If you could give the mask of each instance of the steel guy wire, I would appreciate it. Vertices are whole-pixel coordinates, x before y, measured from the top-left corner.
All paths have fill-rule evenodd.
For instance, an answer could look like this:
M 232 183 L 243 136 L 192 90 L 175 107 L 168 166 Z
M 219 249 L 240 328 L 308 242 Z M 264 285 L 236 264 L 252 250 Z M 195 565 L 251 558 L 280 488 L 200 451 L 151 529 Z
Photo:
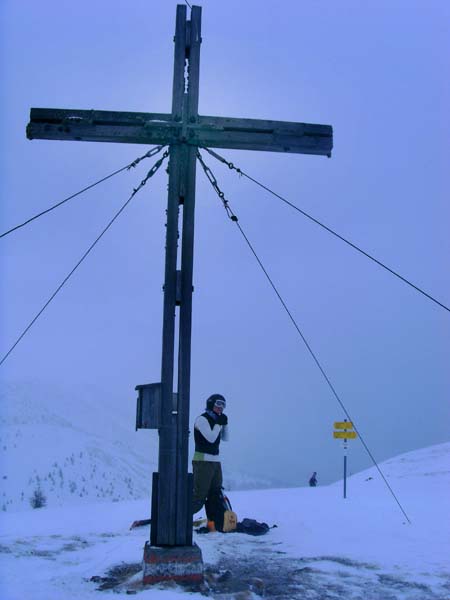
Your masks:
M 145 178 L 135 190 L 134 188 L 132 193 L 128 199 L 116 213 L 93 243 L 89 247 L 73 268 L 53 293 L 40 310 L 28 325 L 8 351 L 2 358 L 0 362 L 0 366 L 2 365 L 14 349 L 26 334 L 66 283 L 111 226 L 128 205 L 137 193 L 156 172 L 161 166 L 163 162 L 169 155 L 168 149 L 150 170 Z
M 101 183 L 126 170 L 136 167 L 140 162 L 146 158 L 149 158 L 159 153 L 164 148 L 163 144 L 150 150 L 142 156 L 137 158 L 127 165 L 119 169 L 77 192 L 73 194 L 45 210 L 35 215 L 24 222 L 16 226 L 1 234 L 0 233 L 0 238 L 2 238 L 42 216 L 48 213 L 77 196 L 93 188 Z
M 282 201 L 342 241 L 371 260 L 384 269 L 442 308 L 450 313 L 450 308 L 425 291 L 373 256 L 320 221 L 282 196 L 249 175 L 217 153 L 205 147 L 203 148 L 215 158 L 229 167 L 229 169 L 234 170 L 240 175 L 245 177 Z
M 260 267 L 294 326 L 301 338 L 333 394 L 349 421 L 354 422 L 352 418 L 316 355 L 300 328 L 274 283 L 240 224 L 237 217 L 232 210 L 219 187 L 216 179 L 209 168 L 204 162 L 198 151 L 197 156 L 204 171 L 223 204 L 229 218 L 236 223 L 244 239 L 258 263 Z M 360 432 L 355 425 L 353 427 L 362 443 L 366 451 L 403 514 L 409 523 L 411 523 L 409 518 L 383 473 Z

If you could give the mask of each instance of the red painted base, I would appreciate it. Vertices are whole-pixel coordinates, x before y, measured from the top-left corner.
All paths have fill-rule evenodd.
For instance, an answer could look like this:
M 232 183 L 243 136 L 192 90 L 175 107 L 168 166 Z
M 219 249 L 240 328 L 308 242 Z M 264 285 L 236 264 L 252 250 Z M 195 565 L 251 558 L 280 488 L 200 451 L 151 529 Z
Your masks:
M 201 583 L 203 580 L 203 562 L 200 548 L 195 544 L 191 546 L 167 547 L 160 547 L 152 546 L 147 541 L 144 548 L 143 569 L 143 581 L 144 585 L 157 583 L 170 580 L 180 583 Z

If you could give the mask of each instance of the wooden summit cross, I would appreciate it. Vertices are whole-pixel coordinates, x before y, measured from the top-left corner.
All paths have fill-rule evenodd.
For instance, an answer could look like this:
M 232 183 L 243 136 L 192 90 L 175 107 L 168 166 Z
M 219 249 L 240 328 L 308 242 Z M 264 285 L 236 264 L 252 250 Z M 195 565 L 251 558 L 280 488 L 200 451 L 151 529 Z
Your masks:
M 332 147 L 332 126 L 289 122 L 204 116 L 198 115 L 200 45 L 201 41 L 201 6 L 192 6 L 190 21 L 186 15 L 186 5 L 177 5 L 176 22 L 172 106 L 171 114 L 142 113 L 61 109 L 32 108 L 26 135 L 30 139 L 67 140 L 168 145 L 170 152 L 165 265 L 161 390 L 161 426 L 159 430 L 159 455 L 157 483 L 152 500 L 151 546 L 192 546 L 191 477 L 188 473 L 188 448 L 190 392 L 191 334 L 194 222 L 196 163 L 196 153 L 199 146 L 207 147 L 284 152 L 330 156 Z M 177 406 L 173 405 L 176 306 L 179 306 L 179 324 Z M 180 206 L 182 211 L 181 271 L 177 271 L 178 233 Z

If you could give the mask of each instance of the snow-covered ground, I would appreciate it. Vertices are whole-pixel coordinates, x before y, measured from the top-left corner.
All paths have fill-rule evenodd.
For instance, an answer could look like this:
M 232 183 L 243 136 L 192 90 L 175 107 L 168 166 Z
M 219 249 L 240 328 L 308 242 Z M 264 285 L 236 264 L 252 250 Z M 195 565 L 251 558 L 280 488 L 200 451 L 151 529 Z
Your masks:
M 342 499 L 342 481 L 326 487 L 233 492 L 229 495 L 239 518 L 252 517 L 276 526 L 264 536 L 255 538 L 238 533 L 195 535 L 195 540 L 201 548 L 205 565 L 210 569 L 208 596 L 215 598 L 257 598 L 261 596 L 276 598 L 391 600 L 395 599 L 442 600 L 450 598 L 449 558 L 450 554 L 449 486 L 450 482 L 450 442 L 408 453 L 385 462 L 382 468 L 410 519 L 408 523 L 374 468 L 357 474 L 348 480 L 348 498 Z M 87 503 L 77 506 L 49 507 L 23 512 L 2 512 L 0 518 L 0 545 L 1 557 L 0 599 L 5 600 L 80 600 L 114 594 L 114 598 L 124 598 L 134 592 L 142 598 L 200 598 L 205 596 L 174 586 L 159 586 L 142 589 L 139 568 L 149 528 L 129 530 L 131 521 L 149 516 L 149 500 L 129 500 L 116 502 Z M 112 589 L 102 591 L 97 589 L 110 582 Z

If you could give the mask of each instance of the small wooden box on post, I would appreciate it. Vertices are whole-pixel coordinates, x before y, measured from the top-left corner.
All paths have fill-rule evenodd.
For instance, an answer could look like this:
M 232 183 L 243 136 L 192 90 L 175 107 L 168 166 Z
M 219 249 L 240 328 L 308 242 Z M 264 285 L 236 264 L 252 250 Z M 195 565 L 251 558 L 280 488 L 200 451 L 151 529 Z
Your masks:
M 144 548 L 144 583 L 169 579 L 180 581 L 199 581 L 201 577 L 201 552 L 192 542 L 192 516 L 191 512 L 192 476 L 188 472 L 188 448 L 190 393 L 192 295 L 196 165 L 197 147 L 204 147 L 255 150 L 331 156 L 333 143 L 332 127 L 328 125 L 198 115 L 201 30 L 201 7 L 193 6 L 188 21 L 186 4 L 177 5 L 176 20 L 172 105 L 171 114 L 44 108 L 32 108 L 26 134 L 29 139 L 63 140 L 168 145 L 170 150 L 165 263 L 161 383 L 156 383 L 161 406 L 151 405 L 151 415 L 157 415 L 159 434 L 159 453 L 158 472 L 153 479 L 151 542 Z M 175 325 L 178 310 L 179 324 L 177 401 L 174 405 Z M 177 271 L 179 224 L 182 209 L 181 269 Z M 143 397 L 147 386 L 138 386 Z

